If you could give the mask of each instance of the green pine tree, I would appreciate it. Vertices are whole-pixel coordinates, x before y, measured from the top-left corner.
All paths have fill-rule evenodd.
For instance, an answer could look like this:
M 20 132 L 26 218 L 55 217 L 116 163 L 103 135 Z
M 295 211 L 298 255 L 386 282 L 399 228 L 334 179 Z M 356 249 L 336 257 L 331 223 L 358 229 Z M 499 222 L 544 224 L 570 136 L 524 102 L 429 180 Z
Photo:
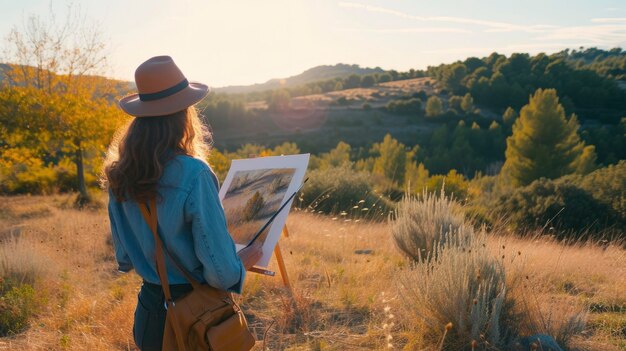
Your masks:
M 468 94 L 465 94 L 461 102 L 460 106 L 462 110 L 466 113 L 470 113 L 474 111 L 474 102 L 473 98 L 470 93 L 466 93 Z
M 517 113 L 512 107 L 508 107 L 505 111 L 502 117 L 502 118 L 504 125 L 509 126 L 513 125 L 513 124 L 518 117 Z
M 429 97 L 426 104 L 426 114 L 428 117 L 432 117 L 437 116 L 443 113 L 443 105 L 441 99 L 434 95 L 430 97 Z
M 515 122 L 513 126 L 513 134 L 507 138 L 506 159 L 503 170 L 514 186 L 524 186 L 541 177 L 553 179 L 578 171 L 585 172 L 591 169 L 591 165 L 595 159 L 595 151 L 593 146 L 586 147 L 577 133 L 579 124 L 575 115 L 566 120 L 564 109 L 559 101 L 556 90 L 552 89 L 538 89 L 530 99 L 529 103 L 521 109 L 519 118 Z

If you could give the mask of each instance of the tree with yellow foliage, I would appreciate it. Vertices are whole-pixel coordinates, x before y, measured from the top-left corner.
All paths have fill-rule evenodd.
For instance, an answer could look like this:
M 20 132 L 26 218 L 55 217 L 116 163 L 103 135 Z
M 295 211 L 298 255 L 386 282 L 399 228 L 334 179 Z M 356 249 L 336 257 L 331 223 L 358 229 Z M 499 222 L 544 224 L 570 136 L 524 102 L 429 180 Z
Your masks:
M 32 15 L 26 19 L 22 27 L 14 26 L 6 40 L 7 59 L 12 63 L 1 70 L 3 76 L 0 97 L 4 104 L 0 111 L 0 119 L 5 127 L 0 133 L 11 136 L 4 148 L 24 147 L 37 149 L 36 155 L 49 163 L 57 163 L 62 159 L 71 159 L 76 168 L 76 189 L 80 192 L 79 201 L 89 200 L 85 179 L 85 164 L 86 158 L 99 160 L 114 132 L 126 118 L 113 104 L 112 100 L 119 92 L 113 82 L 93 75 L 102 73 L 106 63 L 105 47 L 101 33 L 95 24 L 90 25 L 76 7 L 70 6 L 68 15 L 64 22 L 56 20 L 52 10 L 47 19 Z

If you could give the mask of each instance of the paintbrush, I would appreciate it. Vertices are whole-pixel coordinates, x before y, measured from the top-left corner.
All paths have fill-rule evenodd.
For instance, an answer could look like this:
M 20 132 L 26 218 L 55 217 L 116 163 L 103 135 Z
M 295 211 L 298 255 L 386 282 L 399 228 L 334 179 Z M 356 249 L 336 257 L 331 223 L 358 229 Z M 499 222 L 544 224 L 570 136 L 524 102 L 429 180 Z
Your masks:
M 291 195 L 290 196 L 281 206 L 269 219 L 258 231 L 251 240 L 246 246 L 246 248 L 250 246 L 254 243 L 273 221 L 276 217 L 286 206 L 295 196 L 303 187 L 306 182 L 307 182 L 309 178 L 306 178 L 296 191 Z

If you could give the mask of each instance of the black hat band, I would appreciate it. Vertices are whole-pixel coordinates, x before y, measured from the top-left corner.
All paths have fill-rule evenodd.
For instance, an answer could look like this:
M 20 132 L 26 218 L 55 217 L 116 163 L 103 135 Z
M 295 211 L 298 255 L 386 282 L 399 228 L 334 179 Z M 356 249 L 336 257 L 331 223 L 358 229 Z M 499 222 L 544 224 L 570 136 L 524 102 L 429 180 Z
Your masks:
M 189 83 L 187 79 L 185 79 L 174 86 L 158 92 L 146 94 L 138 94 L 141 101 L 151 101 L 161 99 L 170 96 L 179 92 L 188 87 Z

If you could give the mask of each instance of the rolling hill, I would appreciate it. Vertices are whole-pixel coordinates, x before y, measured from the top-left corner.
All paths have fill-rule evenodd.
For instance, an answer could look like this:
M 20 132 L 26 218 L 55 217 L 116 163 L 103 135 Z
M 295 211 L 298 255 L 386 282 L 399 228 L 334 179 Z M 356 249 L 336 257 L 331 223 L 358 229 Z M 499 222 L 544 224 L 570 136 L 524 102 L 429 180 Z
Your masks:
M 363 75 L 386 72 L 382 68 L 378 67 L 374 68 L 363 68 L 357 65 L 343 64 L 337 64 L 335 65 L 322 65 L 311 68 L 297 75 L 282 79 L 272 79 L 264 83 L 249 85 L 228 86 L 214 89 L 219 93 L 247 93 L 259 91 L 275 89 L 281 87 L 292 87 L 305 84 L 311 82 L 348 76 L 354 74 L 359 75 Z

